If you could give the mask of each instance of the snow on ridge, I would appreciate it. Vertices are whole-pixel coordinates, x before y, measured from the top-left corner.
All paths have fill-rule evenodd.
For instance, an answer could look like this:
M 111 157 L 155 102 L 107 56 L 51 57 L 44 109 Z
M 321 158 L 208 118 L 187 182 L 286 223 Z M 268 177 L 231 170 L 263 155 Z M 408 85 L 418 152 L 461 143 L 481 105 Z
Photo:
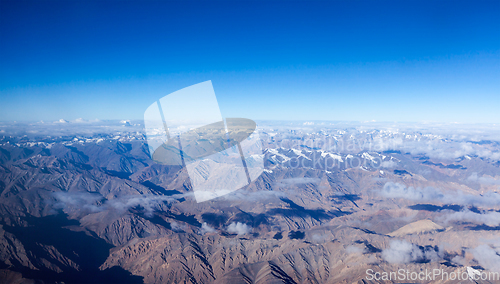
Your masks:
M 338 162 L 343 162 L 343 160 L 341 156 L 336 154 L 331 153 L 326 151 L 320 150 L 321 156 L 323 158 L 327 158 L 325 157 L 329 156 L 334 159 L 340 161 Z
M 375 157 L 372 156 L 366 152 L 365 152 L 360 156 L 363 158 L 368 160 L 375 161 Z

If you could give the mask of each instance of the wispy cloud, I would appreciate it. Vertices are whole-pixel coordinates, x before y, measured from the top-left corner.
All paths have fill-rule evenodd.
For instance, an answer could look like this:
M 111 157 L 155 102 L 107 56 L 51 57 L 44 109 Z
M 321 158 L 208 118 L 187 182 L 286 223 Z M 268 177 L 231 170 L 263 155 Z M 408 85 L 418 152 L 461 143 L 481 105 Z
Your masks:
M 200 234 L 212 233 L 216 231 L 215 229 L 210 226 L 205 222 L 202 225 L 202 226 L 200 230 Z
M 447 192 L 445 193 L 438 189 L 431 187 L 420 188 L 408 187 L 399 183 L 387 182 L 380 192 L 380 195 L 387 198 L 401 198 L 416 201 L 433 202 L 431 203 L 437 202 L 447 204 L 472 205 L 477 206 L 487 206 L 494 207 L 500 205 L 500 194 L 493 192 L 486 192 L 485 194 L 481 195 L 466 194 L 461 191 Z
M 73 193 L 67 192 L 56 192 L 53 194 L 57 202 L 52 206 L 56 209 L 64 209 L 68 207 L 74 208 L 78 210 L 88 211 L 93 213 L 102 211 L 103 209 L 99 202 L 103 200 L 103 196 L 97 193 L 77 192 Z
M 477 173 L 475 172 L 474 171 L 467 179 L 467 181 L 473 182 L 477 182 L 481 184 L 488 185 L 500 185 L 500 181 L 490 177 L 479 177 Z
M 392 150 L 396 150 L 414 155 L 423 155 L 435 159 L 447 159 L 447 160 L 459 158 L 466 156 L 475 156 L 496 161 L 500 161 L 500 152 L 492 150 L 488 148 L 470 141 L 462 141 L 467 139 L 478 141 L 494 138 L 499 139 L 499 136 L 495 137 L 486 136 L 482 134 L 477 136 L 465 135 L 458 137 L 456 133 L 449 133 L 438 131 L 433 131 L 433 134 L 429 134 L 423 139 L 412 140 L 401 137 L 387 138 L 376 138 L 371 142 L 366 144 L 365 148 L 369 149 L 373 149 L 377 151 Z M 498 135 L 498 130 L 494 130 L 494 134 Z M 408 130 L 411 133 L 415 130 Z M 408 136 L 414 136 L 410 134 Z
M 390 161 L 385 161 L 381 162 L 380 166 L 383 168 L 393 168 L 397 166 L 397 162 L 396 162 L 392 160 L 388 160 Z
M 221 198 L 223 198 L 226 200 L 235 201 L 233 200 L 255 201 L 259 201 L 266 200 L 272 198 L 276 198 L 285 197 L 290 194 L 288 193 L 290 192 L 284 193 L 285 192 L 267 190 L 255 191 L 255 192 L 242 189 L 230 193 L 230 194 L 225 195 Z
M 484 224 L 490 226 L 495 227 L 500 225 L 500 212 L 487 212 L 479 213 L 473 212 L 469 210 L 465 210 L 460 212 L 455 212 L 445 215 L 443 219 L 445 223 L 450 222 L 457 221 L 477 223 Z
M 500 272 L 500 249 L 496 247 L 496 249 L 489 245 L 484 244 L 477 247 L 471 250 L 470 250 L 474 257 L 478 262 L 481 266 L 491 271 Z
M 277 182 L 277 184 L 282 186 L 287 185 L 301 184 L 312 183 L 319 183 L 321 179 L 317 178 L 311 178 L 303 177 L 299 177 L 297 178 L 291 178 L 283 179 Z
M 179 232 L 183 231 L 188 227 L 184 224 L 181 224 L 174 221 L 169 225 L 171 225 L 171 229 L 174 231 Z
M 361 247 L 351 245 L 346 248 L 346 253 L 349 254 L 361 254 L 365 252 L 367 248 Z
M 58 209 L 79 210 L 87 210 L 91 213 L 109 210 L 114 210 L 122 214 L 126 212 L 128 209 L 139 206 L 143 208 L 147 214 L 152 214 L 163 202 L 174 202 L 181 198 L 193 195 L 190 193 L 168 196 L 156 195 L 135 195 L 123 196 L 115 199 L 107 200 L 101 195 L 97 193 L 79 192 L 56 192 L 54 195 L 56 202 L 54 208 Z

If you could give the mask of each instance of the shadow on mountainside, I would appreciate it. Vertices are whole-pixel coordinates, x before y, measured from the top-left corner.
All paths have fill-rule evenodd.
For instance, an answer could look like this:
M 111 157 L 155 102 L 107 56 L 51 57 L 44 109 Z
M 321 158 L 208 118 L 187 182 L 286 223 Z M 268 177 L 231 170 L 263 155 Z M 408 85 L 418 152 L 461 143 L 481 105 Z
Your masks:
M 36 266 L 37 270 L 27 268 L 14 259 L 10 259 L 14 266 L 0 265 L 4 268 L 22 273 L 23 277 L 43 281 L 47 283 L 61 282 L 68 283 L 143 283 L 143 277 L 133 275 L 129 272 L 117 266 L 104 270 L 98 269 L 106 260 L 113 245 L 109 244 L 102 239 L 83 232 L 70 231 L 66 226 L 80 226 L 79 222 L 75 220 L 70 220 L 66 214 L 61 213 L 44 217 L 21 217 L 21 220 L 27 222 L 27 226 L 8 225 L 4 222 L 0 222 L 6 232 L 13 234 L 22 244 L 26 252 L 26 257 Z M 59 273 L 47 268 L 47 260 L 61 269 Z M 58 256 L 58 252 L 64 257 Z

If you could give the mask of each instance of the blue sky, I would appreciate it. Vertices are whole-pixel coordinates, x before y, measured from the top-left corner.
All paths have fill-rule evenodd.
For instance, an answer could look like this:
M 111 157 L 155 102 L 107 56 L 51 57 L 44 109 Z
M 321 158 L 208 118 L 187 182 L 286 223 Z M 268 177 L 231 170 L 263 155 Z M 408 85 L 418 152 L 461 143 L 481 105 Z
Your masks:
M 152 102 L 176 90 L 207 80 L 212 80 L 223 116 L 274 120 L 427 121 L 476 123 L 481 122 L 500 123 L 500 1 L 494 1 L 176 1 L 2 1 L 0 5 L 0 120 L 42 120 L 49 121 L 61 119 L 141 119 L 145 110 Z

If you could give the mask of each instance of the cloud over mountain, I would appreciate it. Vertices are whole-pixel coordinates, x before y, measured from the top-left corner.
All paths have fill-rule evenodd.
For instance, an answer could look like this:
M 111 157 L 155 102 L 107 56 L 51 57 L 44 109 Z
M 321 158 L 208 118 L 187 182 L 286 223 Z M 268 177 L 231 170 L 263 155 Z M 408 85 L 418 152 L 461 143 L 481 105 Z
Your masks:
M 443 192 L 440 190 L 433 187 L 418 188 L 408 187 L 400 183 L 391 182 L 387 182 L 380 192 L 380 195 L 387 198 L 400 198 L 420 202 L 438 202 L 446 204 L 471 205 L 476 206 L 497 206 L 500 202 L 500 194 L 493 192 L 487 192 L 482 195 L 476 195 L 464 193 L 462 191 L 448 192 Z
M 228 226 L 227 231 L 230 233 L 234 233 L 240 235 L 242 235 L 250 233 L 252 229 L 252 227 L 246 224 L 238 222 L 233 222 Z

